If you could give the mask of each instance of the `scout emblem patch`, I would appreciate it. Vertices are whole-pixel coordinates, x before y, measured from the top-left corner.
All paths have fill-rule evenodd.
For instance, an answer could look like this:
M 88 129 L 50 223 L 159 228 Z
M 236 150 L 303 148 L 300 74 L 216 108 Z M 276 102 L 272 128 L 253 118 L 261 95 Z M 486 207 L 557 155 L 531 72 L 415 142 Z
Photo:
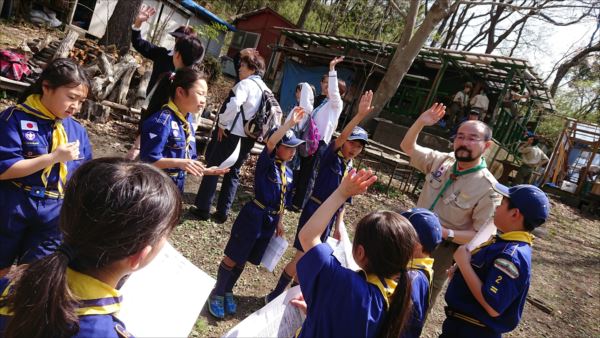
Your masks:
M 33 131 L 38 131 L 38 127 L 37 123 L 33 121 L 22 120 L 20 121 L 21 125 L 21 130 L 26 131 L 28 130 Z
M 27 140 L 29 141 L 33 141 L 35 139 L 36 135 L 35 133 L 31 131 L 27 131 L 24 135 Z
M 449 158 L 445 160 L 436 171 L 432 173 L 432 177 L 439 181 L 439 180 L 450 167 L 452 163 L 452 158 Z
M 494 267 L 504 273 L 508 276 L 513 279 L 515 279 L 519 277 L 519 271 L 515 265 L 510 261 L 506 259 L 502 258 L 499 258 L 494 261 Z

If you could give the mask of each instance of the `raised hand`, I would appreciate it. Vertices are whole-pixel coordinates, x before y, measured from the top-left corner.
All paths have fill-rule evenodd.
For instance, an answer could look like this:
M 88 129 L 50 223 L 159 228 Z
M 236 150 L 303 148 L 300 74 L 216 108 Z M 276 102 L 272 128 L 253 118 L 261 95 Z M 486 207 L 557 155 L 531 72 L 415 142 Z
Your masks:
M 305 114 L 305 112 L 303 108 L 298 106 L 296 106 L 291 113 L 292 113 L 292 116 L 290 120 L 292 123 L 292 125 L 295 125 L 299 123 L 303 118 Z
M 343 62 L 344 58 L 344 56 L 338 56 L 340 57 L 336 57 L 330 61 L 329 68 L 330 71 L 334 71 L 335 70 L 335 66 L 339 63 Z
M 418 117 L 418 121 L 422 122 L 425 126 L 431 126 L 437 123 L 445 114 L 446 106 L 440 103 L 434 103 L 429 109 L 424 112 Z
M 153 8 L 153 7 L 142 4 L 142 5 L 134 22 L 136 26 L 140 26 L 142 23 L 146 21 L 156 13 L 156 9 Z
M 364 93 L 361 97 L 358 108 L 358 114 L 362 116 L 366 116 L 373 111 L 374 107 L 375 106 L 371 106 L 371 104 L 373 96 L 373 92 L 370 90 Z
M 353 196 L 365 193 L 369 187 L 378 179 L 371 170 L 367 170 L 363 169 L 356 171 L 356 169 L 352 169 L 343 179 L 337 190 L 342 196 L 346 199 Z

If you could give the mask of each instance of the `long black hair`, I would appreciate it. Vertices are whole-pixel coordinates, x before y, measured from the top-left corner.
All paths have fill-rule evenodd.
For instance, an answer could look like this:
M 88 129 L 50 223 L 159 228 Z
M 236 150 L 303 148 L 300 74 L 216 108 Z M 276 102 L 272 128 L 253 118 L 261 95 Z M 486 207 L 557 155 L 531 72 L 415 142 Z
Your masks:
M 412 258 L 413 249 L 418 240 L 417 234 L 409 221 L 398 213 L 391 211 L 375 211 L 362 218 L 357 224 L 353 245 L 354 249 L 359 245 L 363 246 L 367 261 L 366 271 L 383 278 L 392 278 L 398 275 L 398 283 L 396 287 L 380 330 L 379 337 L 399 337 L 404 329 L 412 311 L 411 290 L 411 284 L 407 269 L 407 265 Z
M 28 96 L 35 94 L 43 94 L 42 88 L 45 80 L 46 86 L 51 89 L 55 89 L 64 86 L 75 87 L 82 84 L 89 89 L 90 87 L 90 81 L 87 75 L 81 66 L 71 59 L 67 58 L 59 58 L 50 62 L 42 72 L 37 81 L 27 88 L 18 99 L 18 103 L 22 103 L 26 100 Z
M 96 271 L 139 252 L 149 245 L 155 245 L 172 231 L 179 220 L 181 207 L 180 193 L 169 177 L 153 166 L 120 158 L 100 158 L 85 163 L 76 171 L 68 183 L 60 216 L 60 228 L 64 236 L 63 248 L 68 246 L 70 253 L 60 250 L 26 267 L 21 267 L 9 276 L 14 283 L 14 288 L 7 298 L 7 304 L 13 315 L 8 321 L 4 334 L 6 338 L 31 338 L 72 336 L 78 332 L 77 301 L 72 295 L 67 283 L 66 273 L 67 265 L 84 273 Z

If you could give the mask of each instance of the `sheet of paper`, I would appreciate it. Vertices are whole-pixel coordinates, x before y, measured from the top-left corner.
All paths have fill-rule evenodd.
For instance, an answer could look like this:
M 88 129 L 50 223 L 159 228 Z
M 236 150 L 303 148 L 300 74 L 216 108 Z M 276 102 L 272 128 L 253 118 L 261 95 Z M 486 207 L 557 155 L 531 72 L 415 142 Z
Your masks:
M 483 243 L 490 239 L 491 236 L 495 235 L 497 229 L 493 222 L 489 222 L 482 227 L 467 245 L 467 250 L 471 251 L 476 248 Z
M 137 337 L 188 337 L 215 283 L 214 279 L 194 265 L 167 242 L 162 250 L 152 262 L 142 269 L 132 274 L 121 289 L 123 296 L 122 308 L 118 316 L 125 324 L 128 331 Z
M 228 168 L 234 165 L 239 157 L 241 144 L 241 140 L 238 140 L 238 142 L 235 149 L 231 155 L 218 166 L 219 169 L 223 169 Z
M 300 286 L 296 286 L 288 290 L 259 310 L 250 315 L 224 335 L 221 337 L 294 337 L 297 330 L 301 327 L 305 317 L 297 308 L 289 303 L 291 299 L 301 294 Z
M 328 237 L 327 242 L 334 250 L 333 254 L 338 260 L 342 266 L 355 271 L 358 271 L 360 268 L 356 263 L 353 257 L 352 250 L 352 243 L 350 240 L 344 222 L 340 228 L 340 240 L 338 241 L 332 237 Z
M 269 272 L 273 272 L 273 271 L 285 252 L 289 244 L 284 237 L 274 235 L 271 239 L 268 245 L 261 261 L 261 265 L 265 267 Z

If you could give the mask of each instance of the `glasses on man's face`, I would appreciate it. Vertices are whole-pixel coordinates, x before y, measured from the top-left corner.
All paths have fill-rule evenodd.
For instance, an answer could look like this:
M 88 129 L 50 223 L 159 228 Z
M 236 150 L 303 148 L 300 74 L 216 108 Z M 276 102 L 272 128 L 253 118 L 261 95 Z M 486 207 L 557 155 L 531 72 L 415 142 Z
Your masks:
M 462 142 L 475 143 L 480 142 L 484 140 L 483 138 L 473 136 L 457 135 L 455 139 L 456 140 L 458 140 Z

